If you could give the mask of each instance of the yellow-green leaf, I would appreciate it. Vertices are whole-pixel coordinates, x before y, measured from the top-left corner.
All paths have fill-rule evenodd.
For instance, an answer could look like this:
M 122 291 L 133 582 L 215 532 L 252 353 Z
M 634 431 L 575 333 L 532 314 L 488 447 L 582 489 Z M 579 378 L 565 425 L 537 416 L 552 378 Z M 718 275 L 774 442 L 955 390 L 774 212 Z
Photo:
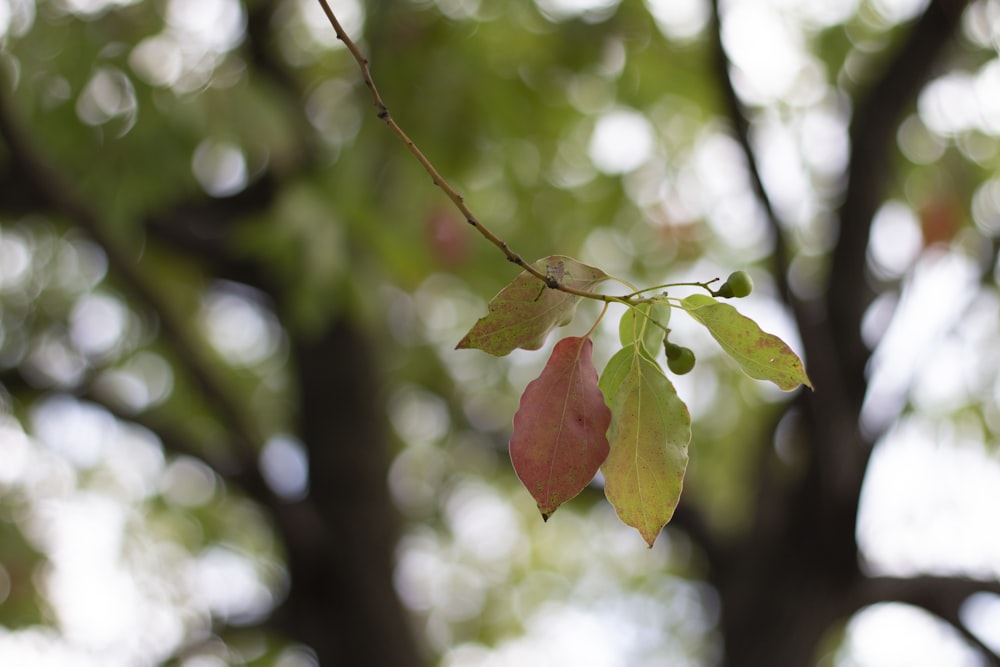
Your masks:
M 623 347 L 632 345 L 635 340 L 640 340 L 649 354 L 655 358 L 659 351 L 666 332 L 665 329 L 669 323 L 671 308 L 667 302 L 659 303 L 650 302 L 641 304 L 626 310 L 619 323 L 619 337 Z
M 680 497 L 688 459 L 688 446 L 691 436 L 691 421 L 689 412 L 660 367 L 633 345 L 625 347 L 612 357 L 600 379 L 599 386 L 611 411 L 612 419 L 608 434 L 610 453 L 601 468 L 605 478 L 605 494 L 623 522 L 637 529 L 651 547 L 665 524 L 671 519 Z
M 751 319 L 739 313 L 733 306 L 719 302 L 705 295 L 692 295 L 683 300 L 682 305 L 694 319 L 704 325 L 726 353 L 738 363 L 744 372 L 752 378 L 771 381 L 784 391 L 790 391 L 803 384 L 812 387 L 801 360 L 780 338 L 765 332 Z
M 580 297 L 547 287 L 527 271 L 523 271 L 488 303 L 488 314 L 479 320 L 458 344 L 455 349 L 479 349 L 495 356 L 503 356 L 518 348 L 533 350 L 541 347 L 550 331 L 571 321 Z M 555 255 L 535 261 L 532 265 L 564 286 L 587 291 L 610 277 L 601 270 L 565 256 Z

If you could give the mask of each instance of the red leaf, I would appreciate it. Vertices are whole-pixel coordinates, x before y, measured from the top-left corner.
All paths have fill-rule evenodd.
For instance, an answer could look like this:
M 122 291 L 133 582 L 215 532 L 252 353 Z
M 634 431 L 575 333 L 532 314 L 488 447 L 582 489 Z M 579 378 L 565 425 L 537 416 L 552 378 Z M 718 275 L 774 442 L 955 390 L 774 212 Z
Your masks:
M 592 479 L 608 455 L 609 447 L 606 435 L 611 419 L 611 413 L 598 386 L 598 377 L 592 361 L 593 342 L 588 338 L 569 337 L 557 342 L 540 376 L 527 386 L 521 398 L 519 410 L 514 416 L 510 452 L 513 466 L 519 478 L 537 502 L 543 519 L 547 519 L 562 503 L 576 496 Z

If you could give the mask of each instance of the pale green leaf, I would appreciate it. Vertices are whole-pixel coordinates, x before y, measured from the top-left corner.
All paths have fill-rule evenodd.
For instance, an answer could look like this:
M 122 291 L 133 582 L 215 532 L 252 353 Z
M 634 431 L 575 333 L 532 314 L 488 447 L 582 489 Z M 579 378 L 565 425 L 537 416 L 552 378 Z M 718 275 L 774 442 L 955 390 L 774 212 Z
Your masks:
M 639 352 L 639 346 L 628 346 L 613 356 L 601 377 L 599 386 L 613 415 L 608 434 L 610 453 L 601 468 L 604 475 L 606 496 L 623 522 L 637 529 L 650 546 L 673 515 L 681 493 L 688 459 L 688 446 L 691 436 L 691 421 L 689 412 L 658 364 Z
M 764 332 L 754 321 L 738 312 L 733 306 L 719 302 L 705 295 L 692 295 L 683 300 L 682 305 L 694 319 L 704 325 L 726 353 L 738 363 L 744 372 L 752 378 L 771 381 L 784 391 L 790 391 L 803 384 L 812 387 L 801 360 L 784 341 L 774 335 Z
M 619 335 L 622 346 L 626 347 L 633 344 L 635 340 L 640 340 L 648 353 L 655 358 L 659 351 L 666 333 L 665 329 L 669 323 L 671 308 L 667 302 L 657 303 L 652 302 L 642 304 L 626 310 L 619 323 Z

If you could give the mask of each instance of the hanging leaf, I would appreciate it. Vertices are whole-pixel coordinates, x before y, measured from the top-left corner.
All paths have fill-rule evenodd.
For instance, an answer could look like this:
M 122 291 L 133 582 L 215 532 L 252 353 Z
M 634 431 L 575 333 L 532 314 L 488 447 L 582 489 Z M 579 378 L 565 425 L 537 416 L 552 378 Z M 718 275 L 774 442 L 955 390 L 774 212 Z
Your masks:
M 671 311 L 669 303 L 651 303 L 642 304 L 626 310 L 619 323 L 619 333 L 620 341 L 623 347 L 631 346 L 636 339 L 640 340 L 648 353 L 653 357 L 658 353 L 666 333 L 665 329 L 669 323 Z
M 639 351 L 639 346 L 632 345 L 613 355 L 598 382 L 612 413 L 609 435 L 610 453 L 601 468 L 604 475 L 606 496 L 623 522 L 637 529 L 651 547 L 664 526 L 672 517 L 680 496 L 688 459 L 688 446 L 691 436 L 691 421 L 689 412 L 658 364 Z
M 692 317 L 706 327 L 725 352 L 737 362 L 745 373 L 755 379 L 771 381 L 784 391 L 790 391 L 803 384 L 813 388 L 801 360 L 780 338 L 765 332 L 751 319 L 739 313 L 733 306 L 719 302 L 705 295 L 692 295 L 682 300 L 682 305 Z
M 569 337 L 557 342 L 540 376 L 529 384 L 522 395 L 519 409 L 513 420 L 513 433 L 510 443 L 510 456 L 518 477 L 536 500 L 543 519 L 547 519 L 561 504 L 574 497 L 591 481 L 608 454 L 609 447 L 606 435 L 611 418 L 611 414 L 598 387 L 598 376 L 592 361 L 593 344 L 590 338 Z
M 547 287 L 525 270 L 494 297 L 488 305 L 488 314 L 479 320 L 458 344 L 455 349 L 479 349 L 495 356 L 503 356 L 518 348 L 533 350 L 541 347 L 550 331 L 571 321 L 580 297 Z M 602 270 L 565 256 L 555 255 L 533 262 L 534 266 L 563 285 L 580 290 L 588 290 L 609 278 Z

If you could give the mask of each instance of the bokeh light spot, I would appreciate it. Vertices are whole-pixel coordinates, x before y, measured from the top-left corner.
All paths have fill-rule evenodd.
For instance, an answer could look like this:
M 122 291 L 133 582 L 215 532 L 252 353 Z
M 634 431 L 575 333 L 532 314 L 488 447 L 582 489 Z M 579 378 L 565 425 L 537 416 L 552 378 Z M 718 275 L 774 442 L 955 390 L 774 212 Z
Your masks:
M 305 497 L 309 488 L 309 463 L 306 451 L 302 444 L 288 436 L 277 436 L 268 440 L 260 455 L 260 469 L 265 479 L 274 492 L 286 499 L 293 500 Z
M 276 352 L 281 339 L 280 329 L 274 317 L 260 302 L 262 298 L 255 290 L 233 283 L 219 283 L 205 296 L 202 307 L 202 323 L 210 342 L 230 363 L 243 366 L 257 365 Z
M 176 457 L 167 467 L 160 482 L 162 496 L 168 501 L 178 506 L 187 508 L 202 506 L 211 500 L 215 494 L 216 486 L 216 477 L 214 471 L 205 464 L 193 458 L 185 456 Z
M 601 171 L 608 174 L 622 174 L 636 169 L 651 157 L 654 146 L 654 137 L 652 128 L 648 120 L 641 114 L 635 111 L 626 109 L 618 109 L 602 116 L 596 122 L 589 146 L 589 155 L 595 166 Z
M 705 0 L 645 0 L 646 5 L 662 34 L 669 39 L 684 41 L 697 37 L 707 24 L 711 13 L 710 4 Z
M 123 340 L 127 332 L 129 316 L 124 304 L 118 299 L 110 295 L 97 293 L 83 296 L 75 304 L 70 314 L 70 336 L 77 349 L 88 356 L 101 357 L 113 351 Z
M 192 169 L 198 182 L 207 193 L 216 197 L 223 197 L 235 194 L 246 187 L 248 180 L 248 171 L 246 161 L 242 150 L 234 144 L 206 139 L 197 146 L 192 159 Z
M 97 70 L 84 88 L 77 100 L 76 108 L 77 114 L 84 123 L 96 126 L 101 125 L 117 117 L 124 117 L 126 121 L 125 126 L 119 131 L 120 135 L 126 133 L 135 122 L 138 109 L 138 105 L 133 84 L 126 74 L 116 68 L 102 67 Z
M 552 21 L 560 21 L 579 17 L 591 22 L 599 22 L 612 15 L 621 0 L 536 0 L 536 4 L 544 16 Z
M 888 277 L 897 277 L 903 274 L 912 264 L 922 247 L 922 236 L 919 223 L 913 212 L 904 204 L 898 201 L 887 203 L 880 208 L 873 221 L 869 244 L 869 258 L 881 275 Z

